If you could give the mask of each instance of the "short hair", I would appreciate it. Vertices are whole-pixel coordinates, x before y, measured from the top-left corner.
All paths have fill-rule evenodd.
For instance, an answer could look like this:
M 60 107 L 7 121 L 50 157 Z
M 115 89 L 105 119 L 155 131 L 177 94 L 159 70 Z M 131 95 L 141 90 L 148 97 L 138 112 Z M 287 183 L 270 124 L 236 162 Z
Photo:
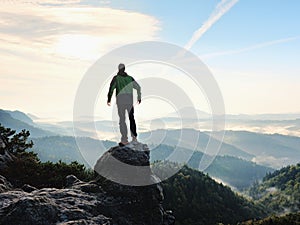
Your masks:
M 118 69 L 121 70 L 125 70 L 125 65 L 122 63 L 121 62 L 118 66 Z

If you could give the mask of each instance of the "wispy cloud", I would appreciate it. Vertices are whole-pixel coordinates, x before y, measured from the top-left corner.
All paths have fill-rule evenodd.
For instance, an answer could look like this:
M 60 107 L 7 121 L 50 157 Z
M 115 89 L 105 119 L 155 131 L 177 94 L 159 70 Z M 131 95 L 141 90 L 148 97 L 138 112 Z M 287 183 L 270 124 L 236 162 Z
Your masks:
M 19 4 L 18 7 L 11 5 L 5 5 L 0 8 L 0 32 L 1 36 L 0 45 L 0 49 L 13 50 L 18 54 L 25 48 L 38 51 L 39 54 L 49 54 L 70 57 L 78 57 L 82 56 L 86 59 L 96 59 L 102 53 L 110 48 L 129 43 L 138 41 L 151 40 L 155 39 L 157 31 L 159 30 L 159 23 L 155 18 L 139 13 L 125 11 L 107 8 L 76 6 L 69 7 L 65 6 L 35 6 L 37 7 L 24 6 Z M 84 51 L 90 55 L 84 54 L 77 48 L 84 45 Z
M 291 37 L 282 39 L 274 40 L 257 44 L 242 48 L 234 50 L 230 50 L 226 51 L 212 53 L 201 55 L 201 58 L 212 58 L 220 56 L 231 55 L 238 54 L 262 48 L 283 43 L 294 41 L 300 39 L 300 36 L 294 36 L 296 37 Z
M 190 50 L 195 43 L 201 38 L 203 34 L 207 32 L 217 21 L 235 5 L 239 0 L 221 0 L 221 2 L 217 5 L 215 9 L 209 17 L 198 30 L 195 31 L 192 37 L 189 41 L 185 46 L 186 50 Z
M 1 63 L 0 72 L 0 82 L 1 96 L 6 93 L 5 98 L 1 98 L 1 107 L 39 113 L 46 115 L 54 114 L 53 110 L 60 109 L 62 113 L 54 116 L 68 117 L 72 115 L 72 110 L 74 98 L 78 84 L 83 75 L 92 62 L 113 48 L 129 43 L 156 39 L 160 26 L 159 21 L 151 16 L 136 12 L 114 9 L 107 7 L 97 7 L 77 5 L 37 5 L 18 3 L 18 0 L 10 0 L 12 4 L 0 4 L 0 59 Z

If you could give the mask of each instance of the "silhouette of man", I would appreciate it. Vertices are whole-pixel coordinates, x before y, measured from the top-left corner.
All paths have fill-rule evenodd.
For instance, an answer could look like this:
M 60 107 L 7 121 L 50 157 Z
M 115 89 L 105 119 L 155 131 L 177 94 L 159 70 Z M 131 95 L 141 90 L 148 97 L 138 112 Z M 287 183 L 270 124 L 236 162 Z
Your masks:
M 128 132 L 125 120 L 125 115 L 127 110 L 129 115 L 130 127 L 132 141 L 137 141 L 136 123 L 134 117 L 133 94 L 133 89 L 137 89 L 137 98 L 139 105 L 141 102 L 141 88 L 139 84 L 135 81 L 133 77 L 129 76 L 125 71 L 125 65 L 121 63 L 118 67 L 118 75 L 114 76 L 110 84 L 108 95 L 107 105 L 110 106 L 111 104 L 111 100 L 113 93 L 114 89 L 116 89 L 116 99 L 118 111 L 119 119 L 119 124 L 121 136 L 121 140 L 120 145 L 124 145 L 128 144 L 128 138 L 127 134 Z

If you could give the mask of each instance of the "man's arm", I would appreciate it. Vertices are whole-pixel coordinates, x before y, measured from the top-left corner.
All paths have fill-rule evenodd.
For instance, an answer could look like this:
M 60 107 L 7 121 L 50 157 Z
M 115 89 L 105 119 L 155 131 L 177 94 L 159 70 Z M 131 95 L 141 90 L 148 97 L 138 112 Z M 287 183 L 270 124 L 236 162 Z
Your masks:
M 110 85 L 107 97 L 108 97 L 107 104 L 110 105 L 111 100 L 114 90 L 116 87 L 116 76 L 114 76 L 110 84 Z
M 141 102 L 141 88 L 139 84 L 134 80 L 134 78 L 132 78 L 133 80 L 133 88 L 137 90 L 137 99 L 140 104 Z

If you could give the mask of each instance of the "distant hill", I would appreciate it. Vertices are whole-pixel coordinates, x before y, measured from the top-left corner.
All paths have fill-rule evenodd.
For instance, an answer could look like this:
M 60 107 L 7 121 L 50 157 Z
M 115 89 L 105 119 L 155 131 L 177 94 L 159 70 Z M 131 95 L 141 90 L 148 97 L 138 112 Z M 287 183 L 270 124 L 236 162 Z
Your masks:
M 251 114 L 253 115 L 247 114 L 238 114 L 236 115 L 232 114 L 226 115 L 226 119 L 245 120 L 262 120 L 260 121 L 267 120 L 275 120 L 279 121 L 286 120 L 293 120 L 299 118 L 300 118 L 300 113 L 288 113 L 284 114 Z
M 201 225 L 216 224 L 220 223 L 225 224 L 235 224 L 239 221 L 243 221 L 255 218 L 262 218 L 266 216 L 266 213 L 263 208 L 259 207 L 231 191 L 231 189 L 222 185 L 217 183 L 207 175 L 203 174 L 203 173 L 189 168 L 185 166 L 175 175 L 162 183 L 165 195 L 164 207 L 173 209 L 174 214 L 176 218 L 176 225 L 189 225 L 194 224 Z
M 208 173 L 210 176 L 215 178 L 221 182 L 236 188 L 239 190 L 242 190 L 249 187 L 256 181 L 261 180 L 269 172 L 275 171 L 273 169 L 263 166 L 255 164 L 255 163 L 238 158 L 230 156 L 217 156 L 212 163 L 204 172 Z M 167 145 L 159 145 L 151 150 L 151 161 L 164 160 L 168 158 L 168 156 L 172 154 L 175 148 Z M 202 152 L 196 151 L 192 153 L 190 149 L 178 148 L 181 153 L 180 154 L 192 155 L 190 159 L 187 163 L 188 166 L 195 169 L 199 169 L 199 164 L 204 155 Z M 182 162 L 178 160 L 177 162 Z
M 8 113 L 12 116 L 12 117 L 16 119 L 24 122 L 31 125 L 34 125 L 34 122 L 33 121 L 29 116 L 22 112 L 17 110 L 13 111 L 7 110 L 3 110 Z
M 179 140 L 182 141 L 182 145 L 186 147 L 191 149 L 195 147 L 190 144 L 195 142 L 194 137 L 197 136 L 199 137 L 196 143 L 196 150 L 204 152 L 209 141 L 214 142 L 220 143 L 216 140 L 214 138 L 210 138 L 209 134 L 192 129 L 187 129 L 179 130 L 181 129 L 167 130 L 161 129 L 159 130 L 155 130 L 150 132 L 146 132 L 139 134 L 139 139 L 144 142 L 157 144 L 163 144 L 173 146 L 178 146 Z M 245 159 L 250 160 L 255 156 L 242 150 L 235 146 L 223 142 L 220 150 L 219 155 L 228 155 Z M 184 132 L 188 134 L 184 140 L 181 139 L 181 133 Z M 206 154 L 210 154 L 209 152 Z
M 95 139 L 83 137 L 77 137 L 83 145 L 84 144 L 84 152 L 80 151 L 77 145 L 75 137 L 65 136 L 48 136 L 50 137 L 34 138 L 32 139 L 34 144 L 32 150 L 38 154 L 38 156 L 42 162 L 50 161 L 53 162 L 58 162 L 60 159 L 64 162 L 69 163 L 73 161 L 77 161 L 80 163 L 87 165 L 92 162 L 99 158 L 99 156 L 103 154 L 103 149 L 100 148 L 100 141 Z M 107 148 L 109 148 L 116 145 L 116 143 L 108 141 L 102 141 L 103 145 Z M 84 154 L 84 157 L 81 155 Z
M 276 134 L 266 134 L 256 133 L 244 131 L 226 131 L 224 141 L 225 142 L 234 146 L 248 153 L 256 156 L 255 159 L 256 162 L 264 165 L 271 166 L 277 168 L 291 164 L 297 164 L 300 160 L 300 137 L 296 137 L 284 135 Z
M 291 212 L 300 212 L 300 163 L 295 165 L 288 166 L 269 174 L 264 178 L 262 183 L 257 183 L 249 190 L 249 194 L 256 202 L 264 205 L 274 213 L 281 214 Z
M 300 137 L 300 113 L 296 113 L 292 114 L 260 114 L 252 115 L 242 114 L 234 115 L 226 114 L 226 130 L 244 130 L 253 132 L 264 133 L 278 133 L 286 135 L 291 135 Z M 210 114 L 193 109 L 191 110 L 187 110 L 185 109 L 181 115 L 177 112 L 172 113 L 165 116 L 157 119 L 160 123 L 156 126 L 152 126 L 154 121 L 156 120 L 150 120 L 145 122 L 151 123 L 151 126 L 156 129 L 160 129 L 161 121 L 168 124 L 168 127 L 175 129 L 179 129 L 183 123 L 185 128 L 191 128 L 205 130 L 211 130 L 212 119 Z M 195 113 L 196 112 L 198 113 L 198 118 L 196 118 Z M 193 111 L 194 113 L 188 113 Z
M 211 176 L 215 178 L 219 178 L 222 182 L 236 188 L 241 191 L 250 186 L 255 182 L 260 180 L 269 172 L 273 171 L 273 169 L 268 167 L 262 166 L 252 162 L 237 158 L 230 156 L 217 156 L 213 162 L 205 171 Z M 189 162 L 189 166 L 193 167 L 191 162 Z
M 264 134 L 245 131 L 226 131 L 220 150 L 218 155 L 225 156 L 227 155 L 245 159 L 249 161 L 253 161 L 261 165 L 274 168 L 280 168 L 292 164 L 297 164 L 300 160 L 300 137 L 290 136 L 278 134 Z M 195 143 L 194 136 L 200 136 L 196 144 L 196 150 L 204 152 L 209 140 L 210 134 L 209 132 L 202 132 L 192 129 L 178 129 L 170 130 L 161 129 L 148 132 L 141 133 L 139 137 L 144 142 L 156 144 L 163 144 L 173 146 L 177 146 L 180 140 L 182 145 L 188 148 L 194 148 L 191 143 Z M 181 137 L 181 132 L 185 132 L 187 134 L 184 140 Z M 217 143 L 215 139 L 211 138 L 210 142 Z
M 34 122 L 34 120 L 40 119 L 36 116 L 31 114 L 27 114 L 23 112 L 17 110 L 13 111 L 7 110 L 1 110 L 0 108 L 0 114 L 2 113 L 3 114 L 7 113 L 6 115 L 2 115 L 2 120 L 0 117 L 0 123 L 1 123 L 6 126 L 16 130 L 19 131 L 23 129 L 25 129 L 31 132 L 31 137 L 42 137 L 47 136 L 60 135 L 71 136 L 73 133 L 73 129 L 72 124 L 70 127 L 66 128 L 62 126 L 53 124 Z M 9 114 L 12 118 L 8 117 L 7 114 Z
M 0 109 L 0 124 L 4 125 L 3 126 L 11 128 L 19 132 L 24 129 L 30 131 L 31 137 L 40 137 L 54 135 L 54 133 L 42 129 L 23 121 L 29 121 L 29 123 L 32 123 L 32 119 L 31 121 L 29 117 L 23 116 L 26 115 L 17 111 L 12 112 L 8 112 Z M 15 119 L 18 118 L 20 119 Z

